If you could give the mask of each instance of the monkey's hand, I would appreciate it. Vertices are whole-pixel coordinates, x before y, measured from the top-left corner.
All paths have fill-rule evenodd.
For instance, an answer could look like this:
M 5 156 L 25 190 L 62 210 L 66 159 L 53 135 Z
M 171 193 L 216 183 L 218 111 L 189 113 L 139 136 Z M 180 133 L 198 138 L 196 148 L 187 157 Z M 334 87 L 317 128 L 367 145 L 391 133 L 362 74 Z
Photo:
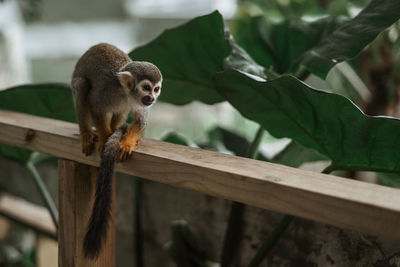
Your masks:
M 132 156 L 134 149 L 135 151 L 136 146 L 139 142 L 141 137 L 141 132 L 138 127 L 134 126 L 130 126 L 125 134 L 119 143 L 120 149 L 119 154 L 119 158 L 118 156 L 119 161 L 123 161 L 128 159 Z
M 92 131 L 83 131 L 85 132 L 81 132 L 80 135 L 82 143 L 82 151 L 86 156 L 91 155 L 92 152 L 94 148 L 95 140 L 97 137 L 97 135 Z

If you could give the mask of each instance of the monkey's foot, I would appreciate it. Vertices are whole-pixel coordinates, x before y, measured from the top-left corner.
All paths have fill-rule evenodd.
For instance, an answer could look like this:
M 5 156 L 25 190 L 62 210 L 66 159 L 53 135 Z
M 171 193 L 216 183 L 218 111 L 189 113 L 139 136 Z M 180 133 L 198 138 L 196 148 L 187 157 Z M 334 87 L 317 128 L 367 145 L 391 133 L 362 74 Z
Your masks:
M 137 144 L 138 144 L 139 140 L 140 139 L 134 140 L 130 140 L 124 139 L 120 141 L 119 144 L 120 147 L 118 160 L 120 161 L 124 161 L 128 159 L 132 156 Z
M 81 132 L 80 135 L 82 143 L 82 151 L 86 156 L 91 155 L 92 152 L 94 147 L 95 140 L 97 137 L 97 136 L 94 132 L 90 131 L 84 131 L 86 132 Z

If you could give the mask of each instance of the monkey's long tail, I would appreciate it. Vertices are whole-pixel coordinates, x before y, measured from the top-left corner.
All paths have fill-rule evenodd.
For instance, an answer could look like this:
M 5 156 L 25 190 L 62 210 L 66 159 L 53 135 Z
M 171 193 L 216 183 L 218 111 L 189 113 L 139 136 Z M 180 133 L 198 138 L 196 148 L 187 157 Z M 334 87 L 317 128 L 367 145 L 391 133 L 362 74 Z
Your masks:
M 106 237 L 109 223 L 112 198 L 112 182 L 115 164 L 119 150 L 119 141 L 127 129 L 127 125 L 124 124 L 111 135 L 105 144 L 101 159 L 96 187 L 95 200 L 92 212 L 85 237 L 83 246 L 85 257 L 93 259 L 98 257 Z

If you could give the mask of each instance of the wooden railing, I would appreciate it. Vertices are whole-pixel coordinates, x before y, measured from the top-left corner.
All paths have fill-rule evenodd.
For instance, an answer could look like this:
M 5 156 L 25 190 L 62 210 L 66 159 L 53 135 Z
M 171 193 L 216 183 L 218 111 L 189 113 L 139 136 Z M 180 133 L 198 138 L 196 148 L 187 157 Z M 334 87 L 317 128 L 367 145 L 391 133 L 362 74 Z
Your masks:
M 152 140 L 143 139 L 131 160 L 117 164 L 117 171 L 155 181 L 262 208 L 305 218 L 344 228 L 360 231 L 364 233 L 400 240 L 400 190 L 367 183 L 244 158 Z M 87 157 L 81 153 L 81 145 L 78 136 L 78 128 L 76 124 L 8 111 L 0 110 L 0 142 L 48 154 L 63 159 L 59 161 L 59 189 L 60 222 L 59 231 L 60 255 L 60 266 L 113 266 L 115 245 L 114 238 L 115 232 L 111 230 L 106 246 L 99 260 L 93 263 L 85 262 L 81 250 L 81 240 L 90 212 L 96 174 L 99 161 L 98 154 Z

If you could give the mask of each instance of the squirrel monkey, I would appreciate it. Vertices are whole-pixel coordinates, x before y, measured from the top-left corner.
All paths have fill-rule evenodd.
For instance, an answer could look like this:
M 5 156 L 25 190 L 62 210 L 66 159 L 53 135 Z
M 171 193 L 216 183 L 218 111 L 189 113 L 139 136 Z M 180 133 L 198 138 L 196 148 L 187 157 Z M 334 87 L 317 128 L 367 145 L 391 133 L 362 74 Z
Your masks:
M 92 47 L 78 60 L 73 73 L 71 84 L 82 144 L 82 152 L 86 155 L 91 155 L 97 135 L 99 143 L 98 148 L 101 155 L 100 169 L 96 188 L 95 201 L 84 242 L 84 253 L 87 258 L 97 258 L 106 235 L 110 215 L 113 169 L 117 158 L 121 161 L 128 159 L 132 154 L 146 126 L 149 109 L 155 102 L 161 92 L 162 76 L 160 71 L 153 63 L 138 61 L 132 61 L 124 52 L 109 44 L 102 43 Z M 128 127 L 125 122 L 130 112 L 134 120 Z M 97 129 L 97 134 L 92 129 L 92 121 Z

